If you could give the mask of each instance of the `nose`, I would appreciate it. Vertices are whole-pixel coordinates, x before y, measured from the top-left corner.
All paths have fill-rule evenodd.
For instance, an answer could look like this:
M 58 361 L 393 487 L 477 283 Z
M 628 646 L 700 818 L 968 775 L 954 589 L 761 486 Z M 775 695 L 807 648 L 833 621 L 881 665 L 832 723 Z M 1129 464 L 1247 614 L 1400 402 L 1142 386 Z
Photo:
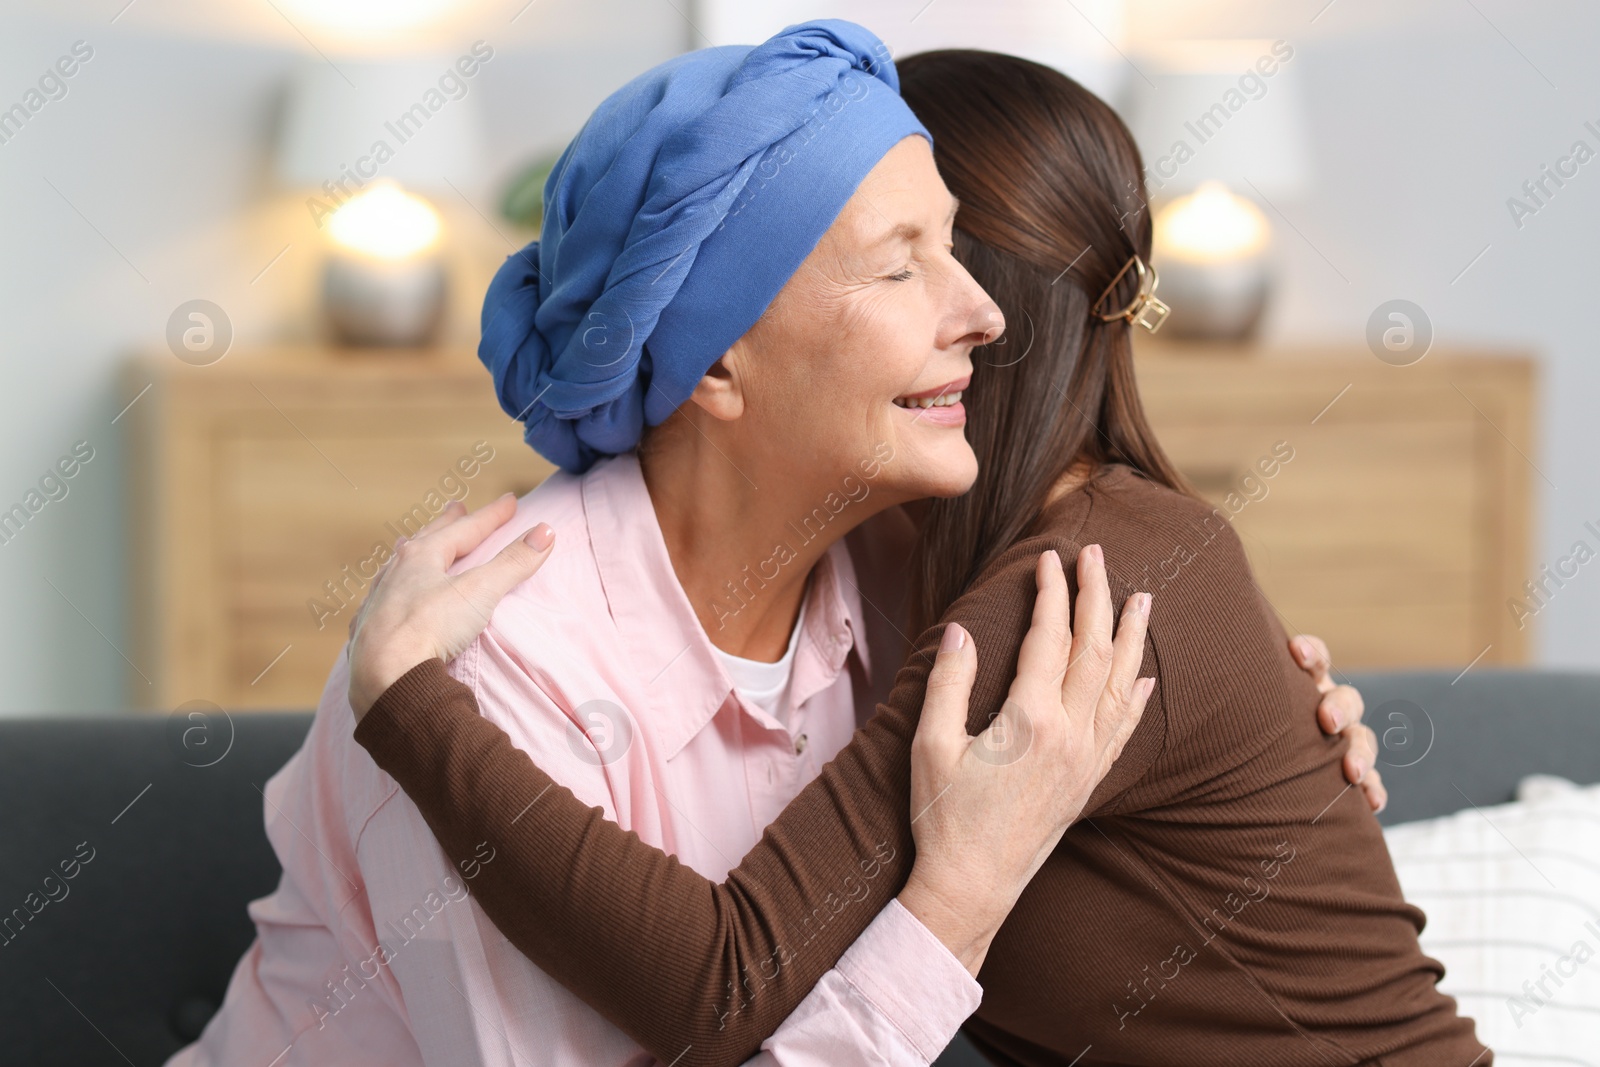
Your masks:
M 951 299 L 950 315 L 946 320 L 951 329 L 946 332 L 946 341 L 953 345 L 969 345 L 973 347 L 991 344 L 999 340 L 1005 329 L 1005 318 L 998 305 L 961 264 L 951 259 L 955 272 L 948 292 Z
M 1003 314 L 997 305 L 991 300 L 986 300 L 984 304 L 974 311 L 972 318 L 972 332 L 976 333 L 982 338 L 977 343 L 981 345 L 991 344 L 998 340 L 1004 332 L 1006 324 Z
M 982 298 L 970 306 L 958 337 L 954 339 L 956 344 L 968 344 L 974 347 L 991 344 L 998 340 L 1005 330 L 1005 319 L 997 304 L 974 285 L 974 289 Z

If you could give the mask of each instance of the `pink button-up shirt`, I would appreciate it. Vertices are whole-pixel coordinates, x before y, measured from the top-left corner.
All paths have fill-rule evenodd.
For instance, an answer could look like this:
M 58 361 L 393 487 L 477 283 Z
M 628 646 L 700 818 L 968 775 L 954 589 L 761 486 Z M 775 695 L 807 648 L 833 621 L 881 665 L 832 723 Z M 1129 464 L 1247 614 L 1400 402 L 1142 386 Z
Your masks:
M 474 566 L 542 519 L 558 530 L 558 547 L 539 574 L 506 596 L 481 637 L 449 669 L 475 691 L 482 712 L 577 796 L 711 879 L 722 879 L 778 813 L 849 739 L 857 722 L 849 659 L 866 675 L 861 605 L 848 551 L 836 544 L 814 571 L 794 668 L 789 729 L 738 697 L 675 575 L 635 456 L 604 461 L 582 477 L 557 474 L 521 501 L 514 520 L 457 566 Z M 638 1045 L 511 947 L 468 894 L 477 863 L 493 863 L 493 841 L 459 869 L 448 862 L 415 806 L 354 741 L 343 656 L 331 674 L 306 744 L 264 789 L 266 830 L 284 870 L 277 892 L 249 906 L 259 935 L 232 977 L 225 1003 L 198 1043 L 170 1060 L 169 1067 L 338 1064 L 635 1065 L 653 1062 Z M 980 989 L 955 958 L 909 912 L 892 902 L 766 1044 L 755 1062 L 786 1065 L 925 1064 L 932 1061 L 979 1002 Z M 726 992 L 707 990 L 707 1011 L 728 1009 L 711 1002 Z

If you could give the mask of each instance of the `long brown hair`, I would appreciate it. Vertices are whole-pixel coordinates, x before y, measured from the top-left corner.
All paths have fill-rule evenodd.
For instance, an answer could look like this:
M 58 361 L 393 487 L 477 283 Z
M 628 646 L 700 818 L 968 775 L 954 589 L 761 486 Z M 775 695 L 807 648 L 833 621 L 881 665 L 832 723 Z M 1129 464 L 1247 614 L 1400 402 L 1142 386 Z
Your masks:
M 966 433 L 979 461 L 979 477 L 970 493 L 931 503 L 911 564 L 913 633 L 931 625 L 990 562 L 1033 527 L 1053 485 L 1074 464 L 1125 463 L 1151 480 L 1185 493 L 1189 488 L 1157 442 L 1145 417 L 1135 384 L 1129 323 L 1103 323 L 1090 308 L 1133 254 L 1149 261 L 1151 230 L 1138 149 L 1129 131 L 1109 106 L 1069 77 L 1042 65 L 1011 56 L 975 50 L 941 50 L 914 55 L 898 63 L 903 97 L 933 135 L 936 163 L 958 201 L 954 254 L 999 304 L 1008 326 L 1001 342 L 975 351 L 973 380 L 962 398 L 969 415 Z M 1106 303 L 1114 311 L 1133 297 L 1137 284 L 1130 270 Z

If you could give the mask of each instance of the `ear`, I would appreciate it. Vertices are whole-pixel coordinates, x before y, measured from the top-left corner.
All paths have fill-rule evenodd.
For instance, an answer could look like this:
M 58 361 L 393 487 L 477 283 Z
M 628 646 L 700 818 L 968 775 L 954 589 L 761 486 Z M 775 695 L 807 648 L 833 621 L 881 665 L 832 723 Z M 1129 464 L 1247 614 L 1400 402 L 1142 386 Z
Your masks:
M 745 369 L 748 364 L 747 355 L 740 340 L 721 358 L 711 366 L 692 392 L 690 400 L 712 417 L 722 421 L 732 421 L 742 416 L 745 406 Z

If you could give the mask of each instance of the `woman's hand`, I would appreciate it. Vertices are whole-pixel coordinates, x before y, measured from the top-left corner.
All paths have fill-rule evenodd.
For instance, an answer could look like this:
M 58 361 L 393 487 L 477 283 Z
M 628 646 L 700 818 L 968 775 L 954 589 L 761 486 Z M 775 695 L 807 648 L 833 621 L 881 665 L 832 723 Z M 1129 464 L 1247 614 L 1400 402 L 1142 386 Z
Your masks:
M 464 506 L 455 500 L 412 539 L 402 538 L 375 580 L 351 624 L 348 652 L 350 664 L 349 701 L 358 722 L 386 689 L 416 665 L 431 657 L 448 661 L 461 653 L 487 626 L 493 611 L 505 594 L 535 573 L 549 556 L 555 533 L 543 522 L 509 543 L 491 561 L 452 576 L 446 570 L 514 516 L 517 500 L 510 492 L 468 515 Z
M 1039 559 L 1033 622 L 1019 652 L 1018 671 L 1003 707 L 983 733 L 971 738 L 966 729 L 968 697 L 978 668 L 972 639 L 955 623 L 948 626 L 929 679 L 922 717 L 912 744 L 912 829 L 918 855 L 900 901 L 976 975 L 995 933 L 1025 887 L 1076 818 L 1138 724 L 1155 679 L 1138 679 L 1151 600 L 1145 592 L 1129 598 L 1113 642 L 1111 601 L 1100 547 L 1091 545 L 1077 557 L 1079 585 L 1075 633 L 1069 622 L 1067 581 L 1058 554 L 1049 551 Z
M 1350 743 L 1343 762 L 1344 775 L 1351 784 L 1359 784 L 1371 809 L 1379 813 L 1387 805 L 1387 793 L 1376 765 L 1378 747 L 1375 732 L 1361 723 L 1365 704 L 1358 690 L 1349 685 L 1335 683 L 1331 676 L 1331 659 L 1327 645 L 1321 638 L 1301 634 L 1290 641 L 1291 652 L 1296 661 L 1313 679 L 1323 696 L 1317 711 L 1319 724 L 1326 735 L 1340 734 Z

